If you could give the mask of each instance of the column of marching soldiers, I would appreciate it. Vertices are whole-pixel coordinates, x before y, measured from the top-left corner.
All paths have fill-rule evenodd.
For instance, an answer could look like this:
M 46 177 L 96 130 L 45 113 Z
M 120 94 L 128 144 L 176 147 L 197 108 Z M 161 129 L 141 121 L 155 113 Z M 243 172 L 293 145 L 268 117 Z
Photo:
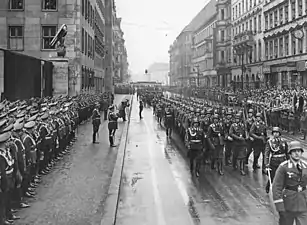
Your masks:
M 5 224 L 12 224 L 14 220 L 20 218 L 13 213 L 20 208 L 26 208 L 30 206 L 25 200 L 35 197 L 35 189 L 41 181 L 41 177 L 51 171 L 52 167 L 69 151 L 74 141 L 75 142 L 78 130 L 78 125 L 84 123 L 89 119 L 94 108 L 100 103 L 103 109 L 107 108 L 102 96 L 101 95 L 89 94 L 84 93 L 77 96 L 71 97 L 37 98 L 33 98 L 28 100 L 11 102 L 7 101 L 0 103 L 0 225 Z
M 272 180 L 279 165 L 287 159 L 289 150 L 288 145 L 281 137 L 281 129 L 273 126 L 272 131 L 273 138 L 269 138 L 267 132 L 267 125 L 264 113 L 253 109 L 242 108 L 238 110 L 228 107 L 213 106 L 204 99 L 190 99 L 182 97 L 165 97 L 162 93 L 148 92 L 139 93 L 141 101 L 146 105 L 151 105 L 159 123 L 163 121 L 166 129 L 166 136 L 171 137 L 173 128 L 185 144 L 188 150 L 188 156 L 190 160 L 190 169 L 193 174 L 199 177 L 202 164 L 209 164 L 212 170 L 216 170 L 220 175 L 224 175 L 224 165 L 228 166 L 232 166 L 234 170 L 238 170 L 242 176 L 246 175 L 246 166 L 248 165 L 250 156 L 253 152 L 253 162 L 252 167 L 254 171 L 262 168 L 262 174 L 268 174 L 267 169 L 271 169 Z M 265 189 L 267 193 L 269 192 L 270 182 L 268 181 Z M 258 162 L 262 153 L 262 160 L 261 167 Z

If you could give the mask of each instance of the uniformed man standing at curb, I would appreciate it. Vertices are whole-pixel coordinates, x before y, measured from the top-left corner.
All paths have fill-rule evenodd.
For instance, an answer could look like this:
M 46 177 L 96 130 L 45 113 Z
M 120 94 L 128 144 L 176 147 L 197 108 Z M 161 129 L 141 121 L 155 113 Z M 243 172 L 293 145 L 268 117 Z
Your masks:
M 99 130 L 100 124 L 101 124 L 101 120 L 99 110 L 99 106 L 97 103 L 96 106 L 93 111 L 92 116 L 93 133 L 93 140 L 92 138 L 93 143 L 96 143 L 96 137 Z
M 306 200 L 307 192 L 306 188 L 307 184 L 307 162 L 302 160 L 303 149 L 300 142 L 296 141 L 291 141 L 288 146 L 288 152 L 290 159 L 280 164 L 277 170 L 273 183 L 273 200 L 280 217 L 279 220 L 279 225 L 293 225 L 294 221 L 296 225 L 307 225 L 307 198 Z
M 109 122 L 108 123 L 109 137 L 110 147 L 115 147 L 114 142 L 115 133 L 118 128 L 117 119 L 118 121 L 118 115 L 115 111 L 115 109 L 114 105 L 113 105 L 109 107 L 109 111 L 108 118 Z

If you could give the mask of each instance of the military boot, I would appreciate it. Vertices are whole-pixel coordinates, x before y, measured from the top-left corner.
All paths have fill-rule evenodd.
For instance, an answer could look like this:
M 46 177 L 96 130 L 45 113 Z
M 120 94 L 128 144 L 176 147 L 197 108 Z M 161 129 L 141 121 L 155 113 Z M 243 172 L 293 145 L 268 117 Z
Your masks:
M 245 164 L 244 160 L 240 160 L 240 172 L 242 176 L 245 176 L 246 174 L 244 170 L 245 168 Z
M 218 162 L 218 171 L 219 175 L 223 176 L 224 175 L 223 168 L 223 162 Z

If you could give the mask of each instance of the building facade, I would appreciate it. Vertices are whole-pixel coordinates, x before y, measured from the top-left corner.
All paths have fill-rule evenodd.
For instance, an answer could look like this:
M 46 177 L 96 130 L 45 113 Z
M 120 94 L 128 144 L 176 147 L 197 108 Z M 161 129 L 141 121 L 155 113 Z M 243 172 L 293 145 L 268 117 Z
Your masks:
M 193 76 L 196 80 L 196 85 L 204 87 L 211 87 L 217 85 L 217 72 L 214 66 L 215 63 L 214 60 L 215 51 L 214 46 L 214 33 L 216 26 L 217 13 L 215 9 L 216 5 L 216 1 L 210 1 L 206 6 L 204 12 L 207 16 L 203 21 L 203 23 L 198 29 L 193 32 L 193 52 L 192 65 L 193 63 L 192 70 Z
M 232 49 L 231 36 L 231 0 L 217 0 L 216 7 L 216 14 L 217 12 L 216 21 L 216 25 L 214 31 L 213 45 L 215 50 L 216 56 L 214 58 L 214 66 L 217 72 L 217 80 L 216 85 L 224 88 L 229 86 L 231 79 L 231 71 L 228 65 L 231 61 L 231 53 Z
M 204 21 L 208 21 L 212 15 L 209 13 L 208 15 L 208 5 L 212 8 L 211 12 L 215 12 L 215 4 L 216 0 L 210 0 L 204 7 L 181 32 L 173 43 L 169 49 L 170 63 L 169 61 L 170 66 L 170 70 L 169 74 L 170 80 L 170 85 L 190 86 L 196 84 L 196 80 L 195 75 L 196 75 L 192 60 L 194 53 L 193 36 L 195 31 L 199 29 L 204 23 Z
M 286 87 L 293 88 L 300 85 L 307 87 L 307 74 L 306 70 L 307 50 L 307 24 L 306 20 L 307 16 L 307 0 L 296 0 L 284 1 L 276 0 L 278 1 L 270 2 L 266 1 L 263 6 L 264 20 L 265 25 L 264 30 L 264 60 L 265 58 L 264 67 L 264 80 L 266 85 L 275 86 L 278 88 Z
M 113 65 L 110 65 L 110 55 L 113 56 L 113 21 L 116 13 L 114 1 L 96 0 L 73 0 L 69 1 L 53 0 L 33 0 L 29 1 L 21 0 L 0 1 L 0 31 L 1 29 L 0 47 L 19 52 L 46 60 L 56 60 L 57 56 L 57 47 L 51 47 L 49 44 L 62 24 L 66 24 L 68 32 L 65 38 L 66 54 L 65 58 L 68 58 L 68 94 L 72 95 L 80 93 L 83 90 L 90 90 L 99 92 L 113 90 Z
M 232 5 L 232 40 L 233 38 L 232 47 L 232 63 L 231 67 L 232 79 L 232 84 L 235 89 L 242 89 L 259 88 L 263 82 L 263 60 L 264 62 L 263 53 L 264 49 L 263 32 L 264 27 L 263 24 L 263 1 L 257 0 L 235 0 Z
M 120 83 L 124 82 L 127 78 L 128 69 L 127 52 L 125 45 L 124 34 L 124 33 L 121 28 L 121 23 L 122 19 L 120 18 L 116 18 L 115 21 L 113 29 L 114 31 L 114 53 L 113 51 L 114 57 L 114 82 L 116 83 Z

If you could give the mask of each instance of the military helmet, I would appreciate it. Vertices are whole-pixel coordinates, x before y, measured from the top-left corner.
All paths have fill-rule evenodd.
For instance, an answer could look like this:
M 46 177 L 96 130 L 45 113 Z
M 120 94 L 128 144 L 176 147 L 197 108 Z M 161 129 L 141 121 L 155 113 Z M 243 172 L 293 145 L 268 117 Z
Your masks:
M 298 141 L 291 141 L 288 145 L 288 153 L 289 153 L 293 150 L 302 150 L 300 151 L 304 152 L 303 148 L 300 142 Z
M 241 114 L 239 113 L 238 112 L 235 116 L 236 119 L 241 119 Z
M 279 132 L 281 136 L 281 131 L 279 127 L 273 127 L 272 130 L 272 134 L 275 132 Z
M 218 114 L 214 114 L 213 117 L 213 119 L 219 119 L 219 115 Z
M 198 118 L 194 118 L 192 121 L 192 124 L 199 123 L 199 122 Z
M 256 116 L 257 117 L 261 117 L 262 119 L 262 114 L 261 113 L 257 113 Z
M 253 109 L 249 109 L 248 112 L 249 113 L 254 113 L 254 110 Z

